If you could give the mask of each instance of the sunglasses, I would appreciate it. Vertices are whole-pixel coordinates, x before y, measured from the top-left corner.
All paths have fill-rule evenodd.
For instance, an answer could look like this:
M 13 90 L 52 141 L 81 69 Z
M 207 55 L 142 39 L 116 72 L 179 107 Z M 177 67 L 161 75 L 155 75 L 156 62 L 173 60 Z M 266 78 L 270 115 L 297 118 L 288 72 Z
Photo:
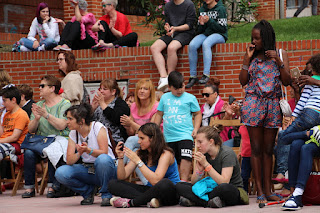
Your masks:
M 204 96 L 208 98 L 211 94 L 214 94 L 212 93 L 202 93 L 202 96 Z
M 113 4 L 103 4 L 102 7 L 105 8 L 107 7 L 105 6 L 111 6 Z
M 44 88 L 45 86 L 49 86 L 49 87 L 53 85 L 41 84 L 40 83 L 39 88 Z

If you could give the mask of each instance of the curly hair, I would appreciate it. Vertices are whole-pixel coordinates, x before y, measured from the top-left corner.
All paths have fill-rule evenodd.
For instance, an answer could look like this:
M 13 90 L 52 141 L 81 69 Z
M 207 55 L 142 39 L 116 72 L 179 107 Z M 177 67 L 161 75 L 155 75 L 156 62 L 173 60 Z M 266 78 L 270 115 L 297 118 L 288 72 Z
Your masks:
M 309 64 L 310 63 L 312 67 L 312 70 L 318 74 L 320 75 L 320 54 L 315 54 L 317 55 L 313 55 L 308 61 L 307 64 Z

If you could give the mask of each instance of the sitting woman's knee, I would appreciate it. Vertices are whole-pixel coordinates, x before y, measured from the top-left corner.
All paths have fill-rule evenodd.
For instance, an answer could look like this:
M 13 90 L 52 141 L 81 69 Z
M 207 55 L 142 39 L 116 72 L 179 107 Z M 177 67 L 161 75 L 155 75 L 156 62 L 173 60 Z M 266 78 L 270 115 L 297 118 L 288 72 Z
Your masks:
M 68 165 L 62 165 L 64 166 L 60 166 L 59 169 L 58 167 L 55 173 L 55 178 L 59 181 L 57 182 L 63 183 L 65 179 L 71 179 L 70 171 L 69 170 L 70 166 Z
M 105 154 L 100 154 L 96 159 L 94 163 L 96 167 L 97 166 L 100 165 L 109 166 L 110 164 L 114 164 L 114 161 L 113 160 L 109 155 Z
M 24 151 L 24 157 L 25 159 L 34 158 L 36 155 L 32 150 L 26 149 Z

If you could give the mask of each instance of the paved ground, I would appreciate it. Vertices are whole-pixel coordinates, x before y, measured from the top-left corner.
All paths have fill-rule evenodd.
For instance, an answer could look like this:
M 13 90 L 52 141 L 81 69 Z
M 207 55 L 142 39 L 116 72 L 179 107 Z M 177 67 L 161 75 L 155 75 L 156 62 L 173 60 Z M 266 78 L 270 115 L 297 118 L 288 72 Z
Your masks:
M 59 198 L 49 199 L 44 196 L 46 195 L 41 196 L 37 195 L 36 197 L 28 199 L 22 199 L 21 196 L 24 190 L 20 189 L 15 197 L 11 197 L 11 190 L 8 190 L 2 194 L 0 194 L 0 213 L 63 213 L 75 212 L 78 213 L 92 213 L 104 211 L 109 211 L 123 213 L 127 212 L 134 213 L 138 212 L 145 213 L 155 212 L 174 213 L 195 213 L 193 212 L 199 213 L 212 211 L 213 209 L 198 207 L 182 207 L 178 206 L 168 207 L 162 207 L 157 209 L 141 208 L 117 209 L 113 207 L 100 207 L 101 198 L 96 196 L 94 205 L 88 206 L 80 206 L 81 196 L 65 198 Z M 259 208 L 255 201 L 255 197 L 250 195 L 250 205 L 230 207 L 227 207 L 219 209 L 214 209 L 217 212 L 239 213 L 240 212 L 245 213 L 266 212 L 270 213 L 275 212 L 282 212 L 280 209 L 280 205 L 267 206 L 263 208 Z M 320 213 L 320 206 L 306 206 L 299 212 Z

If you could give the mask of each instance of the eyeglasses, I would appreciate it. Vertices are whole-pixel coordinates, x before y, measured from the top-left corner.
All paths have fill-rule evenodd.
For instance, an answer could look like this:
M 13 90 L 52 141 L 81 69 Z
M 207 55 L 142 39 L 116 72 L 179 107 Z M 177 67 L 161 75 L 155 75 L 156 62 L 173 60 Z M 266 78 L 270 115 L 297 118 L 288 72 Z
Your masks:
M 103 4 L 102 7 L 105 8 L 107 7 L 105 6 L 111 6 L 113 4 Z
M 40 83 L 39 88 L 44 88 L 45 86 L 49 86 L 49 87 L 54 85 L 41 84 Z
M 61 61 L 65 60 L 65 58 L 57 58 L 57 61 Z
M 212 93 L 202 93 L 203 98 L 204 96 L 208 98 L 211 94 L 214 94 Z

